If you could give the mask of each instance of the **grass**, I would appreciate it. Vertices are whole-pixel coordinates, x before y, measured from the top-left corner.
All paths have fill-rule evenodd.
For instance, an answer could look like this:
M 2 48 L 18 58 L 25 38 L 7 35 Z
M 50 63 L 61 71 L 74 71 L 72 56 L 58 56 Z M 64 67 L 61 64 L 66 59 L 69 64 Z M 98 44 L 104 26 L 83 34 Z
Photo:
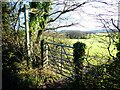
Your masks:
M 85 43 L 87 47 L 86 48 L 86 55 L 87 55 L 90 57 L 86 59 L 92 64 L 97 65 L 102 64 L 108 62 L 109 59 L 111 59 L 110 53 L 112 56 L 116 56 L 116 53 L 117 51 L 115 46 L 111 39 L 110 40 L 108 36 L 107 38 L 107 34 L 102 35 L 104 34 L 100 34 L 98 35 L 95 34 L 91 37 L 93 38 L 87 39 L 67 39 L 71 42 L 71 46 L 72 45 L 77 42 L 79 41 L 80 42 Z M 109 46 L 109 51 L 108 49 Z
M 99 54 L 108 55 L 109 54 L 107 48 L 108 48 L 108 45 L 105 44 L 105 43 L 99 43 L 97 40 L 94 40 L 94 39 L 78 39 L 78 40 L 77 39 L 72 39 L 71 41 L 72 41 L 72 44 L 74 44 L 75 42 L 79 41 L 79 42 L 82 42 L 86 44 L 87 47 L 87 50 L 89 50 L 90 55 L 94 55 L 94 54 L 99 53 Z M 115 54 L 116 50 L 114 50 L 115 47 L 114 47 L 114 45 L 112 45 L 110 46 L 110 49 L 112 53 L 112 50 L 114 50 L 114 53 L 111 54 Z M 87 52 L 88 52 L 88 51 Z
M 117 52 L 116 48 L 112 40 L 109 38 L 107 33 L 101 33 L 97 34 L 93 34 L 89 35 L 92 36 L 88 39 L 67 39 L 62 37 L 61 39 L 60 37 L 58 38 L 56 37 L 55 39 L 54 37 L 55 43 L 59 43 L 68 45 L 73 46 L 73 44 L 79 41 L 80 42 L 85 43 L 87 47 L 86 48 L 86 56 L 89 56 L 85 58 L 87 58 L 87 59 L 91 64 L 98 65 L 102 63 L 102 64 L 108 62 L 109 59 L 112 59 L 110 55 L 111 54 L 112 56 L 116 56 L 116 52 Z M 67 51 L 71 54 L 73 53 L 71 50 Z M 51 37 L 48 38 L 51 39 Z M 109 46 L 109 51 L 108 49 Z M 116 41 L 116 38 L 115 39 Z
M 106 56 L 107 55 L 108 57 L 109 53 L 108 51 L 109 43 L 108 38 L 103 38 L 105 37 L 99 38 L 101 37 L 94 37 L 96 38 L 84 39 L 68 39 L 71 40 L 71 45 L 78 41 L 81 42 L 85 43 L 87 47 L 86 49 L 86 53 L 89 53 L 89 55 L 94 55 L 98 54 Z M 117 50 L 116 49 L 114 44 L 112 42 L 110 45 L 110 51 L 113 56 L 115 56 Z

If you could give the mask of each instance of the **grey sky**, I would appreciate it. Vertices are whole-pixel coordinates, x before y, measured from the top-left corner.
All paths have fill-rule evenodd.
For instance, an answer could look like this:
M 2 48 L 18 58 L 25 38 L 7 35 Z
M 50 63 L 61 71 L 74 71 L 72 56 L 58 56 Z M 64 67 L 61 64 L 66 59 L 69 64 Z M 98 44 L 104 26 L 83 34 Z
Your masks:
M 103 24 L 97 19 L 104 19 L 109 22 L 113 17 L 113 21 L 114 19 L 116 24 L 117 23 L 116 21 L 118 18 L 118 1 L 116 0 L 103 0 L 105 1 L 101 3 L 99 2 L 91 2 L 87 4 L 86 4 L 82 7 L 73 12 L 69 13 L 65 14 L 67 15 L 62 16 L 64 19 L 64 17 L 66 18 L 67 16 L 68 20 L 59 20 L 57 21 L 58 25 L 61 25 L 72 22 L 74 22 L 72 23 L 76 22 L 80 24 L 70 27 L 58 29 L 61 30 L 84 30 L 82 31 L 89 30 L 94 30 L 103 29 Z M 81 2 L 85 1 L 86 0 L 81 0 Z M 112 25 L 109 27 L 113 28 Z M 104 3 L 105 2 L 107 3 Z
M 118 1 L 120 0 L 96 0 L 98 2 L 95 2 L 95 0 L 58 0 L 54 0 L 54 2 L 60 2 L 58 3 L 65 1 L 70 2 L 68 3 L 72 4 L 76 2 L 77 2 L 81 3 L 85 1 L 89 1 L 90 2 L 86 4 L 81 7 L 75 11 L 71 12 L 61 16 L 60 19 L 55 22 L 50 24 L 51 28 L 52 26 L 56 26 L 63 25 L 73 23 L 80 23 L 74 26 L 63 28 L 57 29 L 60 30 L 84 30 L 82 31 L 89 30 L 94 30 L 103 29 L 103 24 L 97 19 L 105 19 L 106 21 L 106 18 L 109 23 L 112 17 L 114 21 L 115 19 L 115 23 L 117 23 L 116 21 L 118 18 Z M 63 6 L 61 5 L 59 6 L 55 6 L 51 7 L 54 9 L 52 11 L 63 9 Z M 24 0 L 27 1 L 32 1 L 30 0 Z M 113 28 L 112 26 L 111 24 L 111 28 Z M 23 17 L 23 16 L 24 15 L 20 16 Z M 53 18 L 55 16 L 54 14 Z M 101 2 L 103 3 L 100 3 Z

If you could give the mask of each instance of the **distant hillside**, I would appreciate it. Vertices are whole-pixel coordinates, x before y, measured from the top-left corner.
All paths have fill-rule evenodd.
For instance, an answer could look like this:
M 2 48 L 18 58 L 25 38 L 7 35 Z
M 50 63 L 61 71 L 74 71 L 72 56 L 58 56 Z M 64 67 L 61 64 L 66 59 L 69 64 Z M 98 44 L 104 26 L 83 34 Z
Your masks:
M 85 33 L 95 33 L 93 34 L 98 33 L 104 33 L 108 32 L 104 29 L 100 30 L 94 30 L 86 31 L 74 30 L 62 30 L 58 32 L 63 33 L 65 33 L 71 31 L 79 31 Z M 112 32 L 112 30 L 109 30 L 109 32 Z M 115 29 L 114 31 L 116 31 Z
M 67 38 L 74 39 L 84 39 L 88 38 L 87 35 L 89 33 L 78 30 L 62 30 L 58 32 L 64 34 Z

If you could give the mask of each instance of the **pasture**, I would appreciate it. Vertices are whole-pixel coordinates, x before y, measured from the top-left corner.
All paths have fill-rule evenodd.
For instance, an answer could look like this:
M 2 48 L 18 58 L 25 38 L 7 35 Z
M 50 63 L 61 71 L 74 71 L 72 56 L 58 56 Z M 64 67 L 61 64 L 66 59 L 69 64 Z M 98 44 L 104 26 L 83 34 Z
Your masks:
M 113 39 L 108 38 L 106 33 L 99 33 L 101 34 L 96 34 L 92 35 L 92 37 L 88 39 L 68 39 L 68 40 L 72 46 L 75 42 L 80 42 L 85 43 L 87 47 L 86 48 L 86 52 L 87 60 L 92 64 L 97 65 L 102 64 L 108 62 L 108 59 L 109 61 L 112 57 L 113 55 L 115 58 L 117 50 L 116 51 L 115 43 L 111 40 Z
M 112 61 L 112 57 L 115 57 L 116 55 L 117 50 L 115 46 L 115 42 L 114 43 L 113 40 L 114 38 L 114 42 L 115 41 L 117 41 L 116 36 L 114 34 L 110 33 L 109 32 L 109 36 L 108 33 L 98 33 L 96 34 L 89 34 L 89 38 L 87 39 L 69 39 L 64 37 L 66 36 L 57 34 L 55 36 L 55 34 L 52 36 L 50 36 L 46 39 L 49 41 L 53 41 L 52 42 L 68 45 L 73 46 L 73 44 L 77 42 L 81 42 L 86 44 L 86 53 L 85 51 L 86 57 L 85 55 L 87 62 L 88 62 L 95 65 L 100 65 L 104 63 L 108 63 L 109 60 L 109 62 Z M 70 51 L 69 51 L 70 54 L 74 52 Z

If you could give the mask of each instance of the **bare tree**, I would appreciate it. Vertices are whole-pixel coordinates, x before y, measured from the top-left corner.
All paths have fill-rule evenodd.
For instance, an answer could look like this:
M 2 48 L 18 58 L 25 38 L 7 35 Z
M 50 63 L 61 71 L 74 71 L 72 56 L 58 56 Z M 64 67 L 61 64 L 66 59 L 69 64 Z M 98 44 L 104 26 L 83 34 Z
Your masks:
M 109 34 L 105 35 L 105 36 L 109 39 L 107 40 L 103 39 L 102 37 L 104 37 L 104 35 L 102 36 L 101 37 L 101 39 L 104 44 L 105 46 L 106 44 L 105 48 L 108 52 L 111 57 L 114 58 L 115 58 L 112 52 L 116 49 L 113 48 L 111 51 L 111 47 L 116 43 L 116 36 L 118 31 L 119 33 L 119 29 L 117 25 L 118 17 L 117 19 L 118 15 L 117 12 L 118 14 L 117 8 L 118 10 L 118 2 L 117 0 L 115 1 L 110 0 L 112 1 L 105 1 L 101 0 L 100 2 L 99 0 L 97 1 L 90 2 L 88 6 L 92 8 L 93 9 L 90 9 L 94 11 L 90 11 L 86 10 L 86 7 L 82 9 L 82 11 L 83 13 L 88 15 L 92 17 L 94 19 L 95 19 L 97 24 L 98 24 L 96 28 L 97 30 L 97 28 L 99 29 L 103 29 L 105 33 L 106 32 Z M 104 47 L 99 47 L 102 48 Z M 98 38 L 100 39 L 100 37 Z

